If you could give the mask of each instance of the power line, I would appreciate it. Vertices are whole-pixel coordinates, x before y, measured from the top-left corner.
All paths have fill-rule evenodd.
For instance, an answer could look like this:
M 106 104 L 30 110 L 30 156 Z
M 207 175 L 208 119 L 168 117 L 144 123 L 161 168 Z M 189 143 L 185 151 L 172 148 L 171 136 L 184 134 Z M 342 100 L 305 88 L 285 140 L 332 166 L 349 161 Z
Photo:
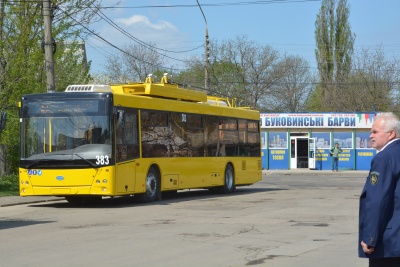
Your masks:
M 100 14 L 99 16 L 110 25 L 129 38 L 137 43 L 146 47 L 154 52 L 159 53 L 153 50 L 158 50 L 171 53 L 185 53 L 194 51 L 205 45 L 203 44 L 201 45 L 192 49 L 181 51 L 176 51 L 168 50 L 156 47 L 149 44 L 135 37 L 129 33 L 127 32 L 115 23 L 103 13 L 100 9 L 101 8 L 96 7 L 96 9 Z M 181 61 L 183 60 L 172 58 L 170 58 L 176 60 Z
M 166 69 L 177 70 L 181 70 L 176 68 L 161 66 L 157 66 L 150 62 L 143 60 L 120 48 L 110 42 L 93 31 L 81 23 L 65 12 L 66 11 L 61 9 L 64 13 L 82 27 L 89 33 L 95 36 L 105 43 L 116 49 L 124 54 L 129 56 L 137 60 L 150 65 L 154 67 L 161 67 Z
M 250 5 L 256 5 L 277 4 L 297 3 L 308 2 L 321 2 L 321 0 L 268 0 L 266 1 L 248 1 L 244 2 L 226 3 L 201 4 L 203 5 L 201 6 L 214 7 L 239 6 Z M 101 8 L 108 9 L 118 9 L 122 8 L 127 9 L 151 8 L 190 8 L 197 7 L 197 5 L 193 4 L 182 4 L 178 5 L 158 5 L 130 6 L 126 6 L 108 7 L 106 6 Z
M 206 4 L 202 4 L 202 6 L 213 7 L 239 6 L 250 5 L 256 5 L 279 4 L 297 3 L 308 2 L 321 2 L 321 0 L 267 0 L 263 1 L 243 1 L 231 3 L 220 3 Z M 192 8 L 198 6 L 195 4 L 181 4 L 177 5 L 154 5 L 132 6 L 117 6 L 101 7 L 107 9 L 134 8 L 134 9 L 141 8 Z M 37 0 L 15 0 L 13 1 L 7 1 L 10 3 L 28 3 L 26 2 L 35 3 L 40 3 L 43 1 Z

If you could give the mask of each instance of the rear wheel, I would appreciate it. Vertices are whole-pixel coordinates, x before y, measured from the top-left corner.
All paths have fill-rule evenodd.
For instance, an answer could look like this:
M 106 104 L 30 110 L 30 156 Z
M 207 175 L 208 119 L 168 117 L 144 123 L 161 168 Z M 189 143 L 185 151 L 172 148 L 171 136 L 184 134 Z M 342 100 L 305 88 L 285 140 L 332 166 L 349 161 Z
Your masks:
M 140 202 L 146 203 L 156 201 L 159 196 L 161 188 L 160 180 L 160 176 L 158 171 L 155 167 L 151 167 L 147 175 L 146 180 L 146 192 L 141 194 L 138 194 L 137 197 Z
M 231 164 L 228 164 L 226 167 L 225 171 L 224 180 L 224 184 L 223 186 L 219 188 L 219 192 L 222 193 L 226 194 L 233 193 L 236 189 L 234 178 L 234 172 L 233 168 Z

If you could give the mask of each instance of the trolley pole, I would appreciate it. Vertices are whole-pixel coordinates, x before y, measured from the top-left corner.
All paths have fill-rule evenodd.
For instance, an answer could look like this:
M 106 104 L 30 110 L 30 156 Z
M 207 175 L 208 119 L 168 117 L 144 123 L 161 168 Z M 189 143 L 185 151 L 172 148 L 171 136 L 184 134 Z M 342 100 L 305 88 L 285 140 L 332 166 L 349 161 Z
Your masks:
M 43 5 L 44 27 L 44 40 L 45 60 L 46 80 L 47 92 L 51 93 L 55 92 L 55 87 L 54 68 L 53 49 L 52 34 L 51 15 L 52 12 L 50 4 L 50 0 L 43 0 Z

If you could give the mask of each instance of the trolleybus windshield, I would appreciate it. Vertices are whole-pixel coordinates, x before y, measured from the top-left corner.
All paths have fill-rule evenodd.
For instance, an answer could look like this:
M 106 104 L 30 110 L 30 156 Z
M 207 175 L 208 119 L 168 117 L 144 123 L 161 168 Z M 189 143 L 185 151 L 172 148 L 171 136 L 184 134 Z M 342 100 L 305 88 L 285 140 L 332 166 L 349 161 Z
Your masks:
M 54 166 L 93 167 L 111 164 L 112 155 L 111 151 L 111 127 L 109 111 L 108 99 L 96 98 L 98 99 L 77 98 L 73 99 L 50 100 L 38 99 L 33 99 L 24 101 L 21 111 L 21 143 L 21 165 L 29 168 L 38 167 Z

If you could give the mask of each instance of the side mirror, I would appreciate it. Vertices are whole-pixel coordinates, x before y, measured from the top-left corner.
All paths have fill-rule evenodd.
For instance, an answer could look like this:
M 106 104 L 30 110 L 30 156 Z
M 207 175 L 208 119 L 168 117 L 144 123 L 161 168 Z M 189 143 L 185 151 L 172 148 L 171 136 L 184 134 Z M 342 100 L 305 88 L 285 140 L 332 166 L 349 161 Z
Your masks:
M 6 125 L 6 112 L 3 110 L 0 115 L 0 130 L 4 130 Z

